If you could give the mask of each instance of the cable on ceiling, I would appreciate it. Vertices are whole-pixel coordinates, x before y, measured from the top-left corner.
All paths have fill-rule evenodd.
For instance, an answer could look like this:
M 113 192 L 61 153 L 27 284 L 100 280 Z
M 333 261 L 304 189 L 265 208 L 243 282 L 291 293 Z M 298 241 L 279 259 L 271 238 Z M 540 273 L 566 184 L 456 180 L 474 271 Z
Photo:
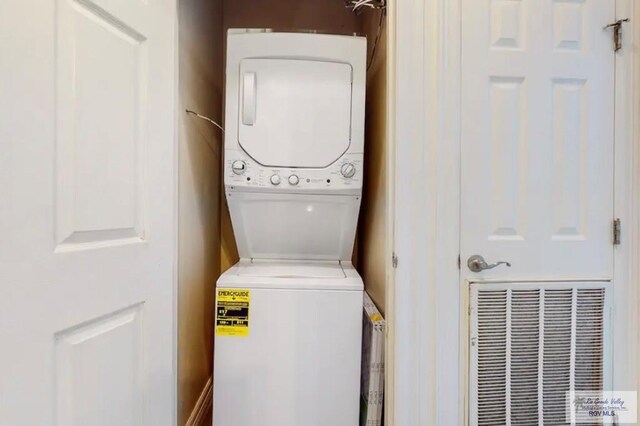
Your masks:
M 386 14 L 387 0 L 344 0 L 345 6 L 357 15 L 359 15 L 364 9 L 377 9 L 380 15 L 377 30 L 370 57 L 367 62 L 367 72 L 373 64 L 381 35 Z
M 382 30 L 384 23 L 384 18 L 386 14 L 385 9 L 380 9 L 379 12 L 380 16 L 375 39 L 372 49 L 371 55 L 368 62 L 367 67 L 368 72 L 374 61 Z
M 374 9 L 386 9 L 386 0 L 344 0 L 346 7 L 352 10 L 356 13 L 360 13 L 363 9 L 367 8 Z

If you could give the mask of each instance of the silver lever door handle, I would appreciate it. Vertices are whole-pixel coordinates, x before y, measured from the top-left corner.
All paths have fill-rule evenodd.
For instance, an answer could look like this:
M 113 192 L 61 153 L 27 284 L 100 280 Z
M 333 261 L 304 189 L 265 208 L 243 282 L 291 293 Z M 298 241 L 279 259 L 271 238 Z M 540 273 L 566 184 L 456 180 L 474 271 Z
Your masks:
M 498 266 L 503 264 L 508 267 L 512 267 L 510 263 L 505 261 L 501 261 L 490 264 L 488 264 L 482 256 L 478 255 L 472 255 L 468 260 L 467 264 L 469 268 L 472 272 L 480 272 L 486 270 L 492 269 Z

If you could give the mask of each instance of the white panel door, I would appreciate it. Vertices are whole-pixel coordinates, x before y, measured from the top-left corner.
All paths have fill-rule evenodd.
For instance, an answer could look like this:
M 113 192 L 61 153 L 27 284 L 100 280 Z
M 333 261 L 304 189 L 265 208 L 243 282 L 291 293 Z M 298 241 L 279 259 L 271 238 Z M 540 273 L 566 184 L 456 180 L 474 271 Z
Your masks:
M 462 4 L 462 141 L 461 257 L 463 276 L 473 280 L 489 278 L 510 279 L 611 279 L 613 271 L 612 223 L 613 217 L 613 146 L 614 56 L 611 33 L 602 27 L 614 21 L 614 2 L 602 0 L 464 0 Z M 488 262 L 509 261 L 513 267 L 502 266 L 479 273 L 472 273 L 467 266 L 468 257 L 478 254 Z
M 174 208 L 174 39 L 176 6 L 174 0 L 2 0 L 0 8 L 0 230 L 0 425 L 119 426 L 175 424 L 174 296 L 173 291 L 175 243 Z

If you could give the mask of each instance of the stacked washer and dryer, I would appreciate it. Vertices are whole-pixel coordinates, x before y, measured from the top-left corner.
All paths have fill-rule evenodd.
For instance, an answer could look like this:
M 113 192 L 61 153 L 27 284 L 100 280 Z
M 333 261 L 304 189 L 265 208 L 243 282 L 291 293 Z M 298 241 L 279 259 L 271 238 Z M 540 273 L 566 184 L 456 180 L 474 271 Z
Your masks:
M 227 41 L 225 165 L 225 190 L 240 258 L 239 262 L 220 277 L 217 283 L 213 422 L 215 426 L 357 426 L 359 416 L 359 401 L 363 283 L 351 262 L 362 190 L 366 61 L 366 39 L 361 37 L 305 33 L 279 33 L 268 30 L 229 30 Z

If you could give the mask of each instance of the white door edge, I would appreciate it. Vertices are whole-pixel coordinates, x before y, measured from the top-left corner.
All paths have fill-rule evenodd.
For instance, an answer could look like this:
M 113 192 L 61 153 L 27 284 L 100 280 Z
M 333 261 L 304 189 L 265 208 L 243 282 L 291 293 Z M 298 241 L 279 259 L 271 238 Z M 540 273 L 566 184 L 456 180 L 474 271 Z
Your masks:
M 172 315 L 173 319 L 172 342 L 171 341 L 173 358 L 172 363 L 173 367 L 172 378 L 174 385 L 172 391 L 172 424 L 178 426 L 178 408 L 179 394 L 178 371 L 178 321 L 179 317 L 178 308 L 179 300 L 178 296 L 179 292 L 179 237 L 178 233 L 179 213 L 179 203 L 177 202 L 179 183 L 179 146 L 181 115 L 182 114 L 180 98 L 180 75 L 179 71 L 180 41 L 179 33 L 180 29 L 179 25 L 180 19 L 180 5 L 177 1 L 174 6 L 175 10 L 173 19 L 174 23 L 174 31 L 173 35 L 174 47 L 173 63 L 174 69 L 174 98 L 173 102 L 174 108 L 173 118 L 174 124 L 173 147 L 173 187 L 176 200 L 174 204 L 172 213 L 173 229 L 172 245 L 173 251 L 172 266 L 173 274 L 172 278 L 173 282 L 172 289 L 173 306 Z
M 395 140 L 396 116 L 396 63 L 397 47 L 396 43 L 397 17 L 396 2 L 390 2 L 387 7 L 387 17 L 386 21 L 387 29 L 386 45 L 387 59 L 386 65 L 387 79 L 386 83 L 387 101 L 386 118 L 387 122 L 386 133 L 387 140 L 386 163 L 388 172 L 386 185 L 388 197 L 386 205 L 386 215 L 387 219 L 385 232 L 386 274 L 385 314 L 387 318 L 395 318 L 395 294 L 396 272 L 393 263 L 393 256 L 395 256 L 395 193 L 396 177 L 395 172 L 396 144 Z M 386 330 L 385 355 L 384 424 L 393 425 L 395 407 L 395 329 L 389 325 Z

